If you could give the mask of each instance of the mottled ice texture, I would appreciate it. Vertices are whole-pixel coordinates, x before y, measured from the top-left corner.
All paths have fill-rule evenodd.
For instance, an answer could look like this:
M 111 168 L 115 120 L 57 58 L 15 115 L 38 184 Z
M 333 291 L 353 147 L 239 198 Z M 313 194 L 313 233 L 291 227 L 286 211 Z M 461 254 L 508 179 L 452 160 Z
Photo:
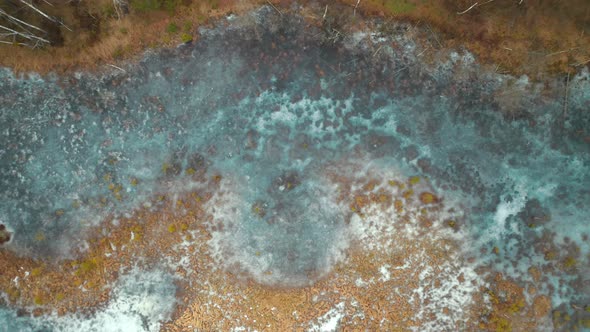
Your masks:
M 112 292 L 112 298 L 106 306 L 87 316 L 71 314 L 60 316 L 56 314 L 39 318 L 17 317 L 13 312 L 0 310 L 0 332 L 28 331 L 42 332 L 49 331 L 76 332 L 80 331 L 89 332 L 129 332 L 158 331 L 162 322 L 167 321 L 170 317 L 176 302 L 175 295 L 175 288 L 172 277 L 168 274 L 157 270 L 145 271 L 135 269 L 122 276 Z
M 84 230 L 109 214 L 126 213 L 159 192 L 170 192 L 191 186 L 185 171 L 206 168 L 221 173 L 232 194 L 220 197 L 230 204 L 211 208 L 225 225 L 211 241 L 221 263 L 253 275 L 258 281 L 271 284 L 301 285 L 311 282 L 308 271 L 323 274 L 340 259 L 348 241 L 341 226 L 344 210 L 334 205 L 334 193 L 321 174 L 327 164 L 362 156 L 401 172 L 401 176 L 422 175 L 430 179 L 441 194 L 467 217 L 460 224 L 471 237 L 465 240 L 480 261 L 490 261 L 510 275 L 524 276 L 530 263 L 544 260 L 535 248 L 543 231 L 553 233 L 556 242 L 575 241 L 580 248 L 577 271 L 548 280 L 558 288 L 553 302 L 588 301 L 588 243 L 581 238 L 589 233 L 590 213 L 590 85 L 586 71 L 569 81 L 567 111 L 563 107 L 565 84 L 561 81 L 549 82 L 547 91 L 525 80 L 494 74 L 480 67 L 469 54 L 453 53 L 433 67 L 420 62 L 421 50 L 407 35 L 402 24 L 398 34 L 384 38 L 376 33 L 359 33 L 346 37 L 343 42 L 322 41 L 323 34 L 315 28 L 306 28 L 301 17 L 279 16 L 268 8 L 231 20 L 229 25 L 203 31 L 198 43 L 148 54 L 139 63 L 98 75 L 84 73 L 62 77 L 16 76 L 7 70 L 0 71 L 0 221 L 16 234 L 8 247 L 28 255 L 68 254 L 73 246 L 83 245 Z M 501 248 L 501 255 L 479 255 L 480 246 Z M 529 228 L 528 224 L 541 214 L 552 217 Z M 557 281 L 578 279 L 581 289 Z M 119 201 L 108 184 L 121 185 Z M 276 272 L 271 278 L 264 271 Z

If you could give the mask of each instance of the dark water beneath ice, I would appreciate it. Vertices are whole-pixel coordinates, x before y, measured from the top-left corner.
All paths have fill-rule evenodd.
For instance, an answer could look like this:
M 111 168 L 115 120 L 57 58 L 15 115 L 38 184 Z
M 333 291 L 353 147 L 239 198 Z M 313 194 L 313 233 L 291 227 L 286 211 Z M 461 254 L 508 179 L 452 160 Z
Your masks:
M 238 263 L 260 282 L 271 284 L 306 285 L 309 270 L 327 271 L 336 260 L 341 247 L 343 210 L 333 201 L 334 191 L 322 176 L 325 166 L 354 156 L 402 171 L 404 176 L 419 175 L 430 179 L 440 194 L 459 203 L 467 216 L 461 227 L 468 229 L 476 253 L 480 246 L 501 248 L 502 255 L 478 255 L 478 260 L 492 262 L 500 270 L 526 279 L 526 270 L 531 264 L 543 262 L 541 233 L 550 232 L 556 244 L 579 246 L 577 271 L 553 276 L 544 286 L 555 288 L 553 303 L 584 303 L 589 290 L 589 242 L 582 237 L 590 234 L 590 87 L 586 71 L 569 82 L 567 113 L 563 111 L 564 82 L 552 82 L 547 93 L 526 80 L 486 72 L 467 54 L 454 53 L 435 66 L 425 66 L 418 56 L 422 50 L 402 33 L 385 40 L 368 32 L 348 36 L 344 42 L 322 44 L 320 31 L 304 29 L 301 19 L 263 12 L 231 20 L 229 26 L 208 30 L 196 44 L 150 53 L 139 63 L 98 75 L 84 73 L 63 77 L 16 77 L 6 69 L 0 73 L 0 220 L 16 234 L 8 247 L 31 256 L 67 255 L 73 247 L 83 245 L 84 230 L 111 214 L 127 213 L 160 192 L 181 191 L 191 185 L 185 172 L 207 168 L 231 180 L 236 196 L 231 209 L 215 211 L 217 218 L 226 219 L 228 235 L 217 243 L 228 264 Z M 263 224 L 252 210 L 254 204 L 265 211 Z M 379 43 L 384 43 L 378 54 L 373 53 Z M 550 215 L 550 221 L 540 221 L 542 215 Z M 271 269 L 272 278 L 261 272 Z M 532 219 L 540 225 L 529 228 Z

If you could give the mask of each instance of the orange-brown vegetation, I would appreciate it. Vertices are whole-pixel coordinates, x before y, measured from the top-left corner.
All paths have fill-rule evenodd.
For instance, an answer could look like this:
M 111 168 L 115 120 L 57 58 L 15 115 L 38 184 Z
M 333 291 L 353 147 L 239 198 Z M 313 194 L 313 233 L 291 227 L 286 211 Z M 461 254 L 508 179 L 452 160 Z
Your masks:
M 41 2 L 37 6 L 50 15 L 62 18 L 72 31 L 62 28 L 57 29 L 58 36 L 52 39 L 52 46 L 34 49 L 12 45 L 0 44 L 0 66 L 10 67 L 19 72 L 32 71 L 43 73 L 54 71 L 60 72 L 79 69 L 95 69 L 98 65 L 115 64 L 119 61 L 131 58 L 150 48 L 169 47 L 198 38 L 195 34 L 196 27 L 218 17 L 231 13 L 238 13 L 252 8 L 262 2 L 256 0 L 240 1 L 236 0 L 216 1 L 202 0 L 183 1 L 172 11 L 163 9 L 153 10 L 131 10 L 128 15 L 116 16 L 112 0 L 97 0 L 99 1 L 55 2 L 52 7 Z
M 536 79 L 548 74 L 572 73 L 590 64 L 590 2 L 584 0 L 558 1 L 528 0 L 524 1 L 506 0 L 479 2 L 468 0 L 449 0 L 433 1 L 411 0 L 343 0 L 335 2 L 301 0 L 302 5 L 313 7 L 315 20 L 321 20 L 323 12 L 314 12 L 328 4 L 328 15 L 344 15 L 353 27 L 362 13 L 366 16 L 378 16 L 391 20 L 396 19 L 409 21 L 426 32 L 423 39 L 430 51 L 447 48 L 465 48 L 475 54 L 481 62 L 491 65 L 496 72 L 515 74 L 527 74 Z M 78 68 L 94 68 L 98 64 L 112 63 L 138 55 L 147 48 L 167 47 L 194 39 L 195 27 L 215 18 L 231 13 L 239 13 L 269 2 L 261 0 L 197 0 L 175 1 L 178 5 L 172 10 L 131 10 L 130 14 L 120 17 L 114 11 L 111 0 L 58 3 L 51 7 L 40 2 L 39 6 L 50 14 L 62 17 L 74 31 L 61 28 L 53 46 L 42 49 L 31 49 L 9 45 L 0 45 L 0 65 L 13 68 L 18 71 L 60 71 Z M 291 1 L 271 1 L 277 10 L 286 12 L 292 9 Z
M 409 20 L 419 26 L 423 26 L 434 34 L 429 44 L 432 49 L 447 47 L 453 48 L 464 47 L 476 55 L 481 62 L 493 65 L 493 69 L 498 72 L 518 75 L 527 74 L 534 78 L 539 78 L 546 74 L 572 73 L 590 64 L 590 2 L 583 0 L 564 1 L 554 0 L 527 0 L 523 1 L 513 0 L 487 1 L 457 0 L 425 1 L 414 0 L 368 0 L 360 2 L 358 9 L 370 14 Z M 343 0 L 352 7 L 356 4 L 357 0 Z M 475 4 L 479 4 L 462 14 L 460 14 Z

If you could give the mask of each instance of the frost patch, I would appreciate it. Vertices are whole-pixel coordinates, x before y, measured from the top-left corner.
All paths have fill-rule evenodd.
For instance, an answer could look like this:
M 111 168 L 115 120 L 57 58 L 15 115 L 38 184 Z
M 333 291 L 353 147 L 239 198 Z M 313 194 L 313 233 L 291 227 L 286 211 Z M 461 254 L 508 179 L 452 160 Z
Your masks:
M 130 332 L 159 331 L 162 322 L 169 320 L 175 304 L 175 288 L 171 276 L 161 271 L 141 271 L 136 269 L 121 279 L 118 285 L 113 291 L 112 299 L 104 309 L 98 311 L 89 317 L 83 317 L 79 315 L 69 315 L 61 317 L 52 316 L 50 325 L 57 330 L 66 332 L 87 331 L 122 332 Z
M 330 332 L 338 330 L 340 320 L 344 317 L 345 313 L 344 312 L 345 306 L 345 302 L 340 302 L 317 320 L 317 323 L 307 330 L 310 332 Z

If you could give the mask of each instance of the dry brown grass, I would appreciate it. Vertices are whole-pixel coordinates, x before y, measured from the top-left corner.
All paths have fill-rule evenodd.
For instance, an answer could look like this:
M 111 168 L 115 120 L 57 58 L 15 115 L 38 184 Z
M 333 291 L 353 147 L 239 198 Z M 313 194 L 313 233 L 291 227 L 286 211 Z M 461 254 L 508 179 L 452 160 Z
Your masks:
M 65 45 L 61 47 L 50 47 L 43 49 L 32 49 L 7 45 L 0 45 L 0 66 L 13 68 L 17 72 L 32 72 L 47 73 L 51 71 L 63 72 L 82 68 L 92 70 L 103 64 L 113 64 L 131 58 L 140 54 L 148 48 L 152 48 L 172 46 L 182 42 L 183 35 L 189 34 L 194 39 L 198 37 L 194 35 L 195 28 L 211 19 L 225 15 L 231 12 L 239 13 L 250 9 L 264 1 L 258 0 L 235 0 L 230 1 L 222 1 L 213 8 L 210 1 L 194 1 L 190 5 L 180 7 L 174 15 L 163 11 L 157 11 L 146 13 L 133 13 L 121 19 L 113 17 L 107 20 L 100 20 L 100 33 L 95 39 L 88 30 L 78 25 L 72 26 L 74 32 L 63 31 Z M 105 0 L 92 2 L 91 8 L 87 8 L 88 12 L 98 17 L 100 13 L 110 6 L 112 2 Z M 72 11 L 62 8 L 65 20 L 74 22 Z M 167 31 L 168 26 L 172 23 L 179 27 L 178 31 L 173 33 Z
M 519 5 L 517 0 L 498 0 L 476 7 L 462 15 L 456 14 L 475 3 L 470 0 L 419 1 L 415 0 L 361 0 L 356 11 L 369 16 L 389 17 L 408 21 L 431 28 L 437 34 L 442 46 L 450 48 L 464 47 L 476 55 L 482 63 L 493 65 L 496 71 L 516 75 L 527 74 L 534 79 L 548 74 L 572 73 L 590 64 L 590 3 L 586 0 L 571 0 L 565 4 L 558 0 L 527 0 Z M 35 71 L 43 73 L 50 71 L 64 71 L 76 68 L 95 68 L 99 64 L 112 63 L 138 55 L 147 48 L 165 47 L 180 43 L 188 27 L 191 31 L 208 20 L 232 12 L 239 13 L 268 2 L 264 0 L 221 0 L 212 6 L 212 1 L 194 0 L 190 5 L 180 7 L 174 16 L 166 12 L 132 13 L 120 21 L 114 17 L 101 21 L 100 32 L 97 37 L 80 25 L 73 26 L 74 32 L 64 32 L 65 46 L 33 50 L 0 44 L 0 65 L 13 68 L 17 71 Z M 94 16 L 102 16 L 112 3 L 108 0 L 89 2 L 87 11 Z M 273 0 L 274 5 L 286 11 L 292 2 Z M 351 12 L 358 0 L 340 0 Z M 178 33 L 166 33 L 169 23 L 175 23 L 179 28 Z M 63 16 L 68 20 L 73 20 L 74 13 L 69 8 Z M 333 8 L 339 4 L 323 1 Z M 301 0 L 306 5 L 311 1 Z
M 476 0 L 453 0 L 431 1 L 403 0 L 365 0 L 360 2 L 358 9 L 370 15 L 394 17 L 429 26 L 442 35 L 440 39 L 447 48 L 465 47 L 477 56 L 481 62 L 494 65 L 497 71 L 516 75 L 527 74 L 533 78 L 539 78 L 547 74 L 573 73 L 590 63 L 590 3 L 586 0 L 573 0 L 565 2 L 556 0 L 525 0 L 519 5 L 517 0 L 498 0 L 476 7 L 462 15 L 458 14 L 477 2 Z M 351 7 L 356 4 L 357 0 L 342 0 Z

